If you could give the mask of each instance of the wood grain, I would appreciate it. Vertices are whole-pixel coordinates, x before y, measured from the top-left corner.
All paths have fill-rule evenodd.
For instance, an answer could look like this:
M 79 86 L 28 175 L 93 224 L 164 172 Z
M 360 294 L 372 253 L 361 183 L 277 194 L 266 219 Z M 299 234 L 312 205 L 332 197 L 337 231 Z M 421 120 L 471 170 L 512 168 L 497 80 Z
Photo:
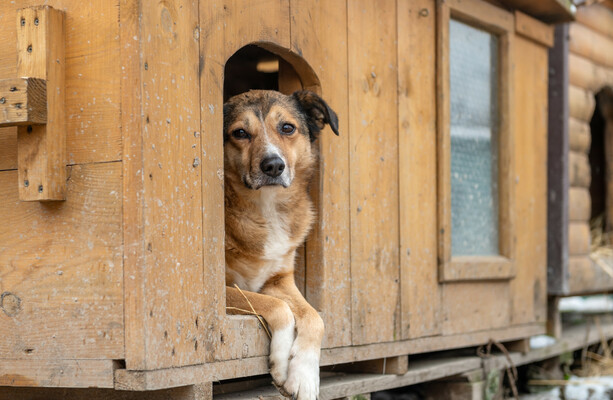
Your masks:
M 351 256 L 352 326 L 353 344 L 360 344 L 396 340 L 401 334 L 399 309 L 400 305 L 398 237 L 398 162 L 397 87 L 396 8 L 393 2 L 348 1 L 349 121 L 350 168 Z
M 52 360 L 28 359 L 3 359 L 0 365 L 0 385 L 15 387 L 34 387 L 41 386 L 45 387 L 98 388 L 114 388 L 114 374 L 115 368 L 113 360 L 91 360 L 87 359 L 69 360 L 56 359 Z M 8 388 L 3 388 L 2 393 L 6 392 Z M 0 399 L 4 396 L 0 393 Z
M 613 287 L 613 280 L 610 269 L 605 268 L 600 264 L 594 261 L 588 256 L 569 257 L 569 295 L 585 295 L 610 291 Z M 613 260 L 609 259 L 600 260 L 600 262 L 610 266 Z
M 437 178 L 436 145 L 437 136 L 436 123 L 436 6 L 434 0 L 416 1 L 403 0 L 398 2 L 398 88 L 399 170 L 399 197 L 401 288 L 402 338 L 426 336 L 440 333 L 440 293 L 437 270 L 437 228 L 434 222 L 437 218 L 437 192 L 435 182 Z M 417 306 L 420 312 L 414 311 Z
M 569 30 L 570 41 L 569 44 L 570 52 L 591 60 L 598 64 L 609 68 L 613 68 L 613 39 L 603 35 L 579 23 L 571 23 Z
M 553 26 L 548 25 L 519 11 L 515 11 L 514 15 L 515 19 L 515 31 L 519 34 L 533 40 L 542 45 L 549 47 L 553 47 L 554 41 L 554 33 Z
M 35 78 L 17 78 L 13 79 L 4 79 L 0 80 L 0 127 L 34 124 L 44 124 L 47 120 L 46 87 L 46 81 Z
M 3 301 L 4 312 L 0 312 L 0 354 L 6 359 L 118 359 L 124 358 L 123 288 L 121 217 L 121 163 L 107 163 L 70 167 L 66 201 L 46 204 L 19 201 L 16 184 L 17 171 L 0 172 L 0 217 L 10 229 L 0 230 L 0 293 L 4 293 L 3 297 L 13 296 L 12 309 L 7 312 L 7 304 Z

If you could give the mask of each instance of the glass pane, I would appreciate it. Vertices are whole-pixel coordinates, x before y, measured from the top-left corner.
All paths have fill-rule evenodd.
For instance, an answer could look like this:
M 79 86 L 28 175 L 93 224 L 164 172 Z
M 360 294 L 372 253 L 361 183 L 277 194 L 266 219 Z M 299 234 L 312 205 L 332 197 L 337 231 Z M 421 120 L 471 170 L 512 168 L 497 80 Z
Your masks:
M 452 256 L 465 255 L 499 255 L 498 234 L 498 82 L 498 40 L 496 36 L 454 20 L 450 20 L 449 31 L 451 120 L 450 124 L 451 146 L 451 184 Z

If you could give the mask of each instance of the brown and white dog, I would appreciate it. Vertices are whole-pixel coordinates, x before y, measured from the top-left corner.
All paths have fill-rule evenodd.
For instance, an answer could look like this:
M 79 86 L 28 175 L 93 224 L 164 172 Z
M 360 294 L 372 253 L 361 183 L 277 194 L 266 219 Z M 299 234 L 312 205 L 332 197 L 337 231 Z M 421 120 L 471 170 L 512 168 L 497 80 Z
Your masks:
M 324 324 L 317 312 L 302 296 L 294 282 L 294 266 L 296 250 L 304 241 L 316 217 L 307 190 L 314 171 L 317 156 L 313 143 L 327 123 L 338 136 L 338 119 L 333 110 L 316 94 L 308 91 L 299 91 L 289 96 L 273 91 L 258 90 L 240 94 L 230 99 L 224 106 L 225 220 L 225 241 L 227 306 L 236 313 L 236 309 L 249 310 L 248 298 L 257 313 L 263 316 L 271 330 L 270 359 L 270 372 L 275 384 L 284 395 L 300 400 L 315 400 L 319 393 L 319 363 Z M 244 295 L 234 288 L 234 283 L 243 290 Z

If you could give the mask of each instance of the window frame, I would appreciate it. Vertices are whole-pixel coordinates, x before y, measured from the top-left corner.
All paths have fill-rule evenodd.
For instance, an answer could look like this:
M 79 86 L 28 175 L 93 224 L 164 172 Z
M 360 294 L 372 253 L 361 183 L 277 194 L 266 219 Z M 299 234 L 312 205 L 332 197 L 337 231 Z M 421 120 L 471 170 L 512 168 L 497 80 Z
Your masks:
M 481 0 L 438 0 L 437 5 L 437 126 L 438 226 L 439 238 L 438 245 L 439 282 L 485 280 L 501 280 L 514 278 L 516 274 L 514 217 L 516 212 L 514 205 L 514 147 L 512 129 L 512 63 L 511 59 L 514 31 L 514 15 Z M 450 18 L 497 36 L 499 41 L 498 54 L 499 71 L 498 82 L 499 125 L 498 134 L 498 210 L 499 256 L 452 256 L 451 247 L 451 149 L 450 126 L 450 89 L 449 24 Z

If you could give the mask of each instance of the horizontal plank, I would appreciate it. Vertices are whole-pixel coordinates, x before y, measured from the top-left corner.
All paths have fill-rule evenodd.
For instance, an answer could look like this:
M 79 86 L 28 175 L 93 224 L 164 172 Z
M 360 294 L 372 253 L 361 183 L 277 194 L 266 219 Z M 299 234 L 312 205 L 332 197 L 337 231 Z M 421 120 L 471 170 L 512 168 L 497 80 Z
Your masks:
M 517 9 L 538 19 L 548 23 L 554 23 L 569 22 L 573 20 L 572 3 L 570 0 L 540 0 L 536 1 L 532 0 L 499 0 L 499 2 L 511 9 Z
M 596 63 L 613 69 L 613 39 L 607 37 L 579 23 L 571 23 L 569 30 L 569 48 L 570 52 L 584 57 L 591 60 Z
M 554 43 L 554 30 L 553 26 L 548 25 L 519 11 L 515 11 L 515 29 L 517 33 L 530 39 L 542 45 L 549 47 L 553 47 Z
M 475 24 L 496 33 L 512 32 L 514 29 L 514 17 L 512 13 L 493 5 L 479 0 L 446 0 L 444 3 L 449 6 L 451 13 L 451 17 Z
M 580 222 L 588 224 L 591 214 L 591 199 L 589 191 L 587 188 L 575 187 L 571 187 L 569 190 L 569 221 Z
M 576 14 L 576 21 L 587 27 L 604 35 L 612 39 L 613 39 L 613 10 L 601 4 L 596 3 L 586 6 L 578 7 Z
M 591 170 L 588 157 L 585 153 L 576 152 L 571 150 L 568 155 L 568 160 L 569 182 L 570 186 L 573 187 L 589 188 L 591 180 Z
M 29 387 L 62 387 L 85 388 L 89 387 L 108 388 L 114 388 L 114 374 L 115 366 L 113 360 L 89 360 L 85 359 L 71 360 L 47 360 L 46 359 L 0 359 L 0 386 Z
M 463 334 L 427 337 L 402 341 L 343 347 L 322 350 L 321 365 L 325 366 L 401 355 L 425 353 L 443 350 L 472 346 L 487 343 L 490 338 L 504 342 L 528 337 L 544 333 L 545 329 L 544 324 L 527 324 L 505 328 L 479 331 Z M 118 369 L 115 373 L 115 384 L 117 390 L 156 390 L 170 387 L 183 386 L 201 382 L 222 380 L 264 374 L 268 373 L 268 358 L 263 356 L 250 358 L 159 370 L 147 371 L 132 371 L 124 369 Z
M 445 264 L 442 269 L 443 275 L 441 280 L 446 282 L 455 281 L 480 280 L 503 279 L 511 279 L 515 274 L 513 262 L 509 259 L 501 256 L 458 256 L 452 258 L 450 262 Z
M 588 122 L 577 119 L 572 117 L 568 119 L 569 131 L 569 146 L 570 150 L 586 154 L 589 151 L 591 143 L 591 136 L 590 127 Z
M 598 257 L 583 256 L 569 257 L 569 290 L 568 295 L 582 295 L 609 292 L 613 291 L 613 258 L 603 255 Z
M 600 65 L 580 55 L 569 53 L 568 59 L 569 65 L 569 83 L 574 86 L 591 91 L 595 93 L 602 89 L 603 85 L 613 83 L 613 68 Z
M 47 120 L 47 107 L 46 80 L 35 78 L 0 79 L 0 127 L 4 127 L 33 124 L 44 124 Z
M 590 251 L 590 226 L 586 223 L 570 223 L 569 228 L 568 251 L 570 256 L 589 255 Z
M 593 114 L 595 105 L 595 101 L 593 92 L 570 85 L 568 94 L 569 100 L 569 116 L 585 122 L 589 122 Z

